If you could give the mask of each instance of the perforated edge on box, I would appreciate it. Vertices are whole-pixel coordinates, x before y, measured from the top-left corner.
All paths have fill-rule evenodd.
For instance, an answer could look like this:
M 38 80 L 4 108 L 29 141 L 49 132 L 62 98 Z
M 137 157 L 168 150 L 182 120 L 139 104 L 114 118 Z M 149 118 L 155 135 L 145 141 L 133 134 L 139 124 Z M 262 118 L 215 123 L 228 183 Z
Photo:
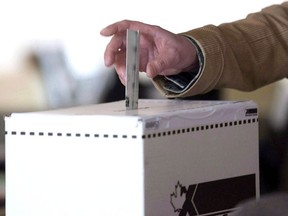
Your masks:
M 251 119 L 240 120 L 234 121 L 226 122 L 204 125 L 200 125 L 198 126 L 172 130 L 170 130 L 154 133 L 148 133 L 141 136 L 142 139 L 147 139 L 156 138 L 174 135 L 178 134 L 191 133 L 201 131 L 210 130 L 214 130 L 219 128 L 230 127 L 241 125 L 249 124 L 258 122 L 258 118 L 253 118 Z M 120 134 L 110 134 L 106 133 L 102 134 L 98 133 L 76 133 L 56 132 L 52 132 L 30 131 L 16 131 L 12 130 L 14 131 L 5 131 L 5 135 L 20 136 L 35 136 L 62 137 L 74 137 L 97 138 L 103 138 L 126 139 L 130 138 L 131 139 L 136 139 L 140 137 L 136 135 Z

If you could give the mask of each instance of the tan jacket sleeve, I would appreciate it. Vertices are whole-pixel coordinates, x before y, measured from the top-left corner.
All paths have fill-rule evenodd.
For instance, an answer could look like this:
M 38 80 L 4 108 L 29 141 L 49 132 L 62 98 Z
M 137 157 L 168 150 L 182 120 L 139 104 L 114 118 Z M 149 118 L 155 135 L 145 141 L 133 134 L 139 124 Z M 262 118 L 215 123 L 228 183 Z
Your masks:
M 204 56 L 204 63 L 202 73 L 198 79 L 189 89 L 182 93 L 178 94 L 169 93 L 162 88 L 164 80 L 161 76 L 154 77 L 153 82 L 158 90 L 168 97 L 183 97 L 206 93 L 214 89 L 227 88 L 231 88 L 246 91 L 251 91 L 270 83 L 277 81 L 288 76 L 288 1 L 280 5 L 273 5 L 264 9 L 257 13 L 249 14 L 245 19 L 230 23 L 221 24 L 220 26 L 209 25 L 183 33 L 193 38 L 199 46 Z

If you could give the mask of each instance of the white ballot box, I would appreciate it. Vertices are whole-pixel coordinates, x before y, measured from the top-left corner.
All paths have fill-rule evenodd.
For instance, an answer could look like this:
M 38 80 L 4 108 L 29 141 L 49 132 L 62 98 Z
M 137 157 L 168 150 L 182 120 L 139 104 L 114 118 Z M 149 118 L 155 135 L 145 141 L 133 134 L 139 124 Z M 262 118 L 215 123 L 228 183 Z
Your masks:
M 6 136 L 6 216 L 150 216 L 227 215 L 235 210 L 235 206 L 240 202 L 249 198 L 257 199 L 259 195 L 258 118 L 256 104 L 251 101 L 198 101 L 176 100 L 152 100 L 140 99 L 137 110 L 126 110 L 124 101 L 48 111 L 25 113 L 14 113 L 5 118 Z

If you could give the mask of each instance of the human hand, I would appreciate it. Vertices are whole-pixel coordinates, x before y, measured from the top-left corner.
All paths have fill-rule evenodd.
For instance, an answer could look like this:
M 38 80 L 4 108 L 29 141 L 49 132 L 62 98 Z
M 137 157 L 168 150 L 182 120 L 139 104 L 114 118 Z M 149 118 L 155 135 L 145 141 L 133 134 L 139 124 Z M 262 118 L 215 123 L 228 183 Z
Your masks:
M 106 48 L 104 55 L 104 62 L 107 67 L 114 65 L 120 80 L 125 86 L 126 80 L 126 29 L 139 30 L 140 34 L 140 49 L 139 70 L 146 73 L 148 77 L 152 78 L 158 75 L 173 75 L 191 68 L 196 64 L 198 60 L 195 48 L 188 39 L 183 36 L 170 32 L 158 26 L 143 23 L 135 21 L 125 20 L 110 25 L 104 28 L 100 33 L 103 36 L 112 36 L 112 37 Z

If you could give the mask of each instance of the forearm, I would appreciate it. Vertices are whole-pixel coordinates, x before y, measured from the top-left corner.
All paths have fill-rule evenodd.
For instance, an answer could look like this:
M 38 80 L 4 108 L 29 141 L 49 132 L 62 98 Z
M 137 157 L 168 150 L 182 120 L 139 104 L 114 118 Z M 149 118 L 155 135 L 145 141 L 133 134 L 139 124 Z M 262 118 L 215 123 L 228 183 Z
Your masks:
M 250 91 L 288 76 L 288 2 L 278 6 L 273 6 L 265 9 L 258 13 L 251 14 L 245 19 L 236 22 L 223 24 L 217 27 L 210 25 L 183 33 L 193 38 L 199 46 L 204 57 L 203 69 L 197 81 L 185 91 L 179 94 L 164 91 L 161 87 L 163 81 L 161 77 L 156 77 L 154 81 L 159 90 L 163 92 L 168 97 L 181 97 L 205 93 L 213 89 L 226 88 L 232 88 L 245 91 Z

